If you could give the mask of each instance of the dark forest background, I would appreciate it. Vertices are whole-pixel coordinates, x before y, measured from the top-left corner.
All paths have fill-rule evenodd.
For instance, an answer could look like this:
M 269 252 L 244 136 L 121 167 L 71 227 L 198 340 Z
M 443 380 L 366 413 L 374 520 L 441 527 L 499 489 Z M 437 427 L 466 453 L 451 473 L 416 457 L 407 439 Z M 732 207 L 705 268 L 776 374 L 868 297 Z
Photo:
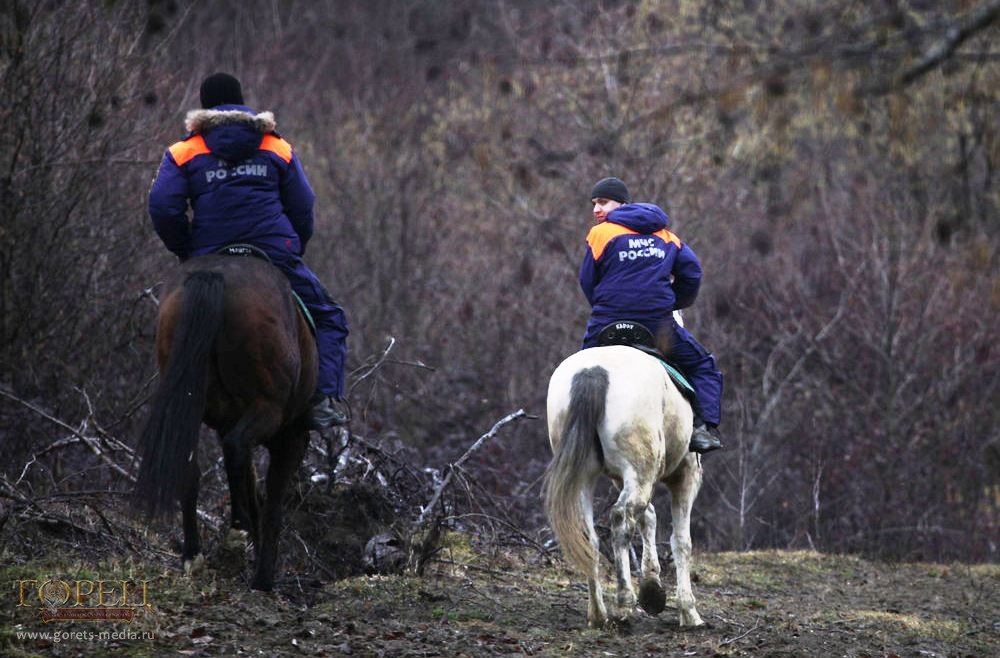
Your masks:
M 220 69 L 239 76 L 250 106 L 275 112 L 279 132 L 296 147 L 317 194 L 317 228 L 305 259 L 350 314 L 351 431 L 361 440 L 405 456 L 415 470 L 451 462 L 498 419 L 518 408 L 542 417 L 548 376 L 560 360 L 578 348 L 589 309 L 575 278 L 591 219 L 589 186 L 607 174 L 625 179 L 638 199 L 659 203 L 702 260 L 706 278 L 686 325 L 716 356 L 726 377 L 723 428 L 728 449 L 705 457 L 706 479 L 693 516 L 698 550 L 802 547 L 899 559 L 995 561 L 1000 540 L 1000 289 L 998 1 L 600 1 L 370 0 L 365 2 L 259 1 L 38 2 L 3 0 L 0 26 L 0 520 L 10 528 L 32 516 L 30 501 L 127 487 L 126 456 L 139 431 L 155 371 L 151 348 L 157 286 L 175 263 L 153 233 L 144 204 L 164 148 L 182 137 L 185 111 L 198 107 L 199 80 Z M 523 533 L 545 533 L 537 487 L 549 454 L 543 420 L 513 423 L 464 466 L 481 493 L 499 502 Z M 218 458 L 217 443 L 205 440 L 200 448 Z

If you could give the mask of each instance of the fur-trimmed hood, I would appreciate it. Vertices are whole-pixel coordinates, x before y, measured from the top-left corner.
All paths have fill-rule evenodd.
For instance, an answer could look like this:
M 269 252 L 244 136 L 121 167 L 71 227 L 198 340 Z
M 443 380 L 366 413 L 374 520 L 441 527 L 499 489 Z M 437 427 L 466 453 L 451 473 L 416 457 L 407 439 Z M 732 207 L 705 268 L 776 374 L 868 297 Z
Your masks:
M 241 105 L 223 105 L 208 109 L 191 110 L 186 116 L 185 126 L 190 133 L 196 133 L 201 135 L 212 152 L 224 160 L 232 162 L 243 160 L 252 156 L 259 147 L 264 135 L 275 132 L 276 124 L 273 113 L 269 112 L 256 113 L 251 108 Z
M 276 128 L 276 122 L 272 112 L 262 112 L 258 114 L 254 114 L 250 111 L 230 109 L 226 110 L 208 109 L 196 109 L 188 112 L 185 121 L 185 127 L 188 132 L 201 133 L 220 125 L 232 123 L 240 123 L 249 125 L 262 134 L 273 132 Z

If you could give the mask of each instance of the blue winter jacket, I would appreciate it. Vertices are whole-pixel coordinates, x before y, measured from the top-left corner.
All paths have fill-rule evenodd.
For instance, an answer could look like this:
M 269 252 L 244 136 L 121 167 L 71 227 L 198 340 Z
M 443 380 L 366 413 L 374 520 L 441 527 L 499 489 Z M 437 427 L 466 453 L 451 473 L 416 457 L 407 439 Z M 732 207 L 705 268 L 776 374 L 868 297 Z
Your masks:
M 169 250 L 182 259 L 211 252 L 229 243 L 244 242 L 256 245 L 278 258 L 286 255 L 301 256 L 313 230 L 313 208 L 315 197 L 299 161 L 289 143 L 276 134 L 273 113 L 256 114 L 248 107 L 240 105 L 223 105 L 210 109 L 189 112 L 186 121 L 188 136 L 167 149 L 149 195 L 149 211 L 155 230 Z M 187 212 L 189 202 L 194 215 L 189 222 Z
M 584 343 L 593 342 L 597 332 L 607 324 L 618 320 L 631 319 L 644 323 L 655 332 L 661 322 L 671 315 L 672 311 L 684 308 L 693 303 L 699 290 L 702 272 L 698 258 L 692 250 L 667 229 L 669 220 L 664 211 L 654 204 L 636 203 L 623 205 L 608 214 L 607 219 L 592 228 L 587 237 L 587 248 L 580 270 L 580 284 L 593 309 Z

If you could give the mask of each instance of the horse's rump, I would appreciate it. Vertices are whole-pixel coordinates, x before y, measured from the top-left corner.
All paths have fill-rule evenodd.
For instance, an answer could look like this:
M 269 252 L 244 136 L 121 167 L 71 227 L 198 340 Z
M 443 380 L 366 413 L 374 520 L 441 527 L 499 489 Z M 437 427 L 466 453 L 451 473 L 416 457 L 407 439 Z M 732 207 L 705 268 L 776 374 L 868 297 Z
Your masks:
M 694 416 L 690 406 L 657 358 L 628 346 L 605 346 L 582 350 L 572 355 L 562 362 L 550 379 L 548 402 L 550 424 L 569 403 L 573 377 L 586 369 L 598 367 L 606 371 L 608 379 L 606 409 L 597 429 L 601 444 L 607 452 L 610 441 L 639 424 L 652 433 L 659 451 L 670 456 L 663 465 L 661 477 L 673 470 L 686 453 Z M 607 466 L 616 477 L 615 464 L 613 460 Z
M 172 296 L 182 293 L 185 281 L 196 272 L 212 272 L 224 279 L 224 314 L 222 326 L 217 336 L 211 363 L 205 417 L 206 424 L 223 432 L 239 421 L 249 403 L 274 405 L 280 410 L 283 424 L 308 411 L 308 400 L 315 388 L 317 359 L 315 342 L 306 320 L 298 310 L 287 279 L 277 268 L 260 259 L 211 255 L 193 259 L 184 264 L 165 294 L 164 305 L 168 304 Z M 160 333 L 169 334 L 176 319 L 161 313 L 157 344 L 161 368 L 165 362 L 170 343 L 168 334 L 160 341 Z

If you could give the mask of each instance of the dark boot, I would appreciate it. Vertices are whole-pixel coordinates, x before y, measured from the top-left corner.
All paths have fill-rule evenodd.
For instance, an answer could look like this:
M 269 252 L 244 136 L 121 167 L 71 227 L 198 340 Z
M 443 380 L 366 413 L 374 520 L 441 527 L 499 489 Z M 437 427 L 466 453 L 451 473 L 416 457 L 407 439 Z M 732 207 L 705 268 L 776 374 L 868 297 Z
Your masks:
M 309 420 L 309 428 L 315 430 L 320 430 L 335 426 L 341 426 L 347 424 L 348 420 L 347 415 L 335 408 L 329 397 L 322 395 L 318 395 L 313 397 L 313 406 L 310 413 Z
M 689 451 L 702 454 L 724 447 L 717 436 L 713 433 L 714 427 L 710 430 L 704 423 L 700 423 L 695 427 L 690 440 L 689 447 Z

